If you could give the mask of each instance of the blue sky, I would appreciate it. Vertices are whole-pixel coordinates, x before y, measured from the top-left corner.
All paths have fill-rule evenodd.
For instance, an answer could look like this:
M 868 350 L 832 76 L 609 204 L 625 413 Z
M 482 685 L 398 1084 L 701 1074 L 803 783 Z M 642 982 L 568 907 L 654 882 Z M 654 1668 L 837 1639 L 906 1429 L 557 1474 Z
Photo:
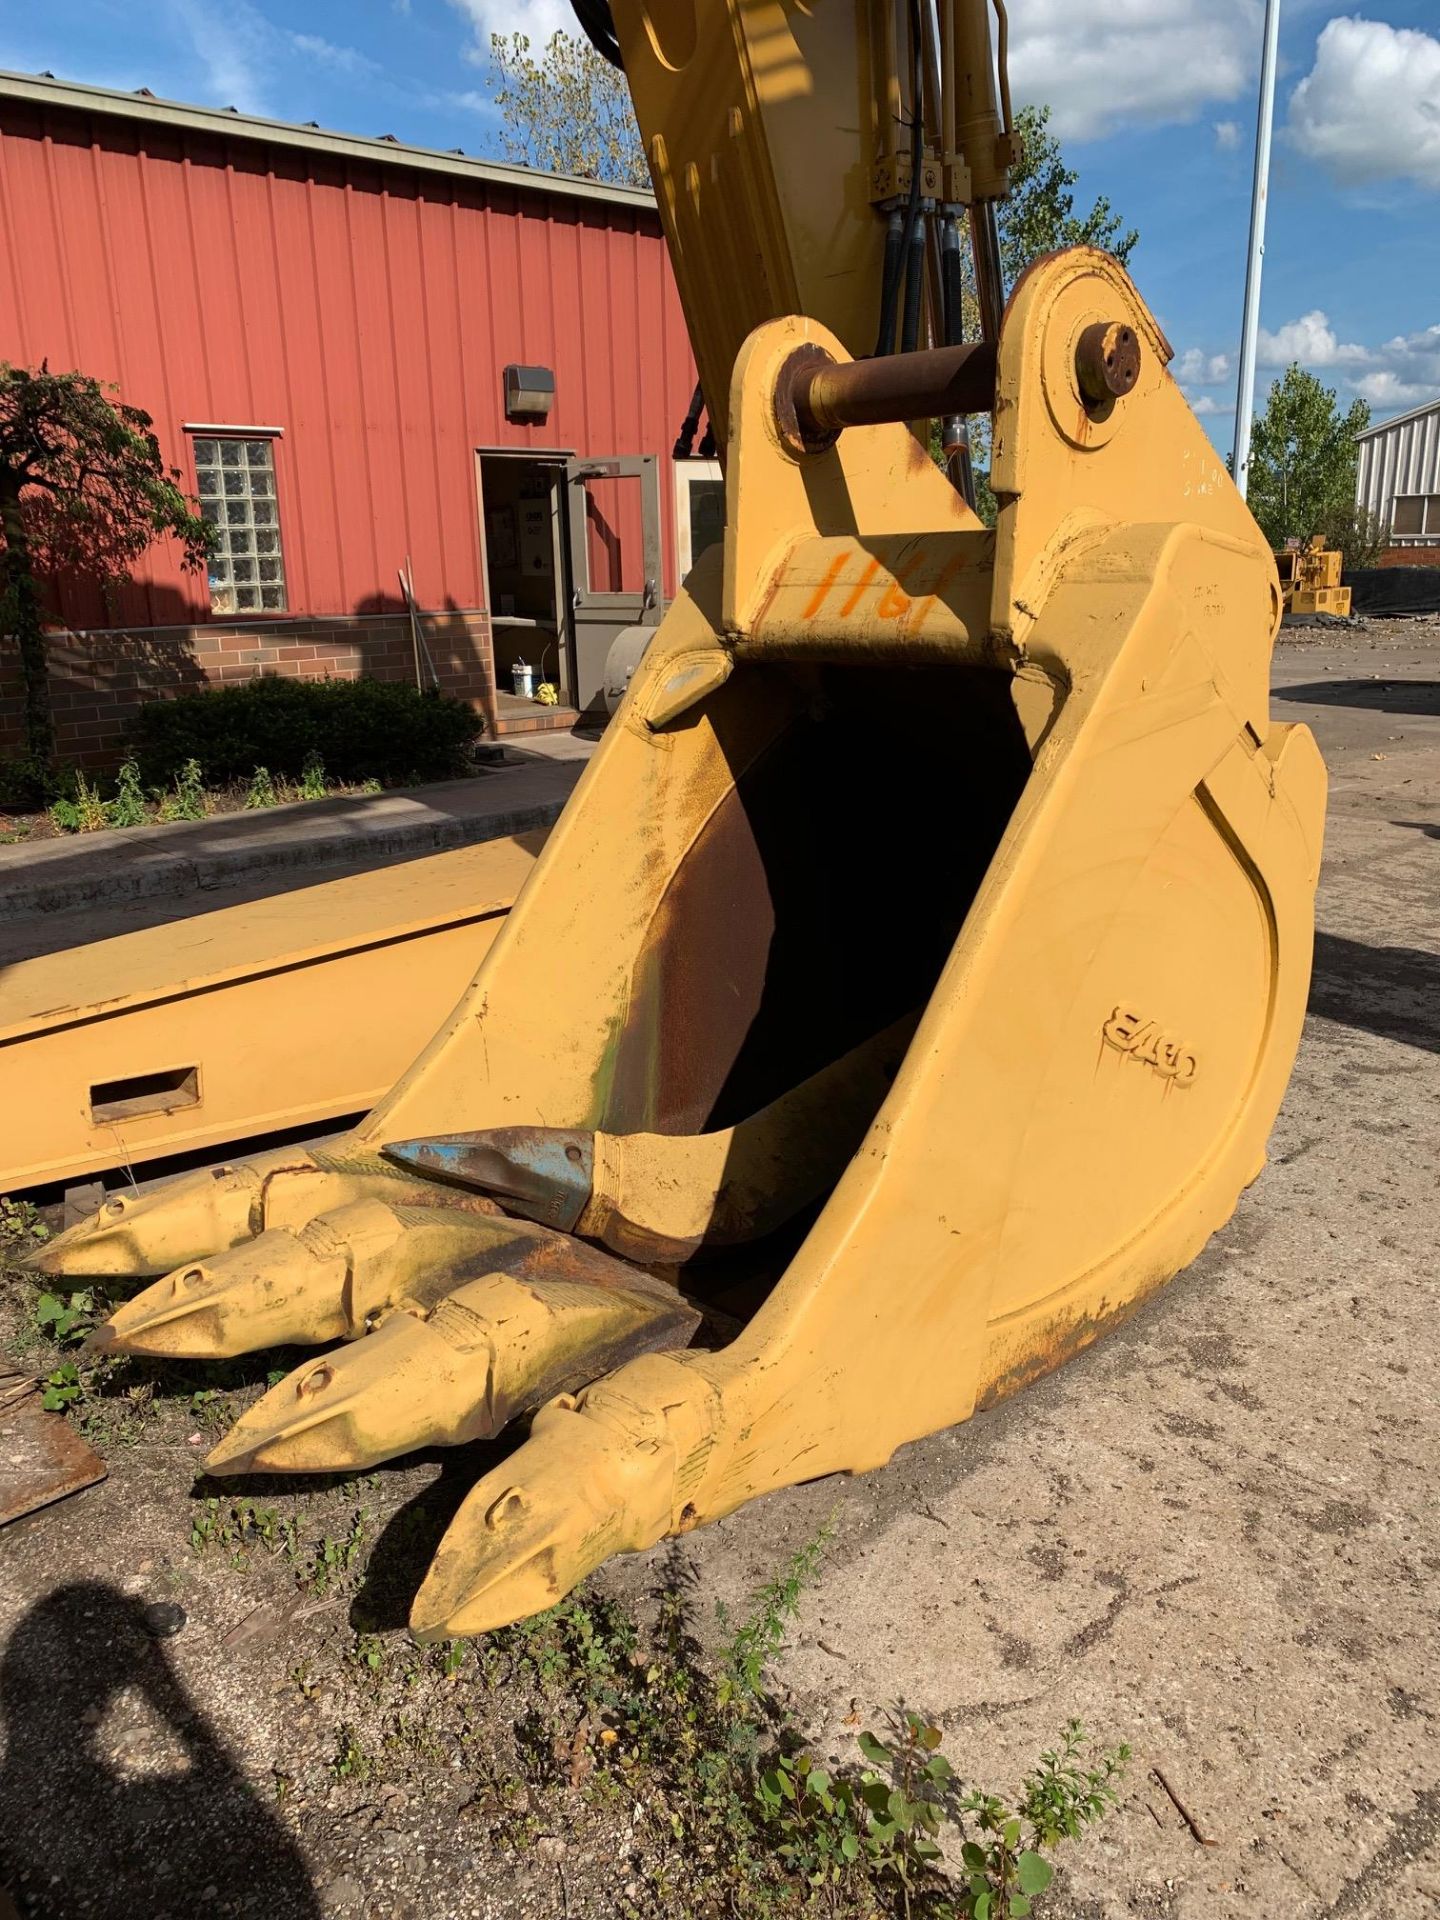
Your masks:
M 1347 399 L 1360 393 L 1381 418 L 1440 395 L 1440 15 L 1435 0 L 1380 0 L 1352 14 L 1337 13 L 1332 0 L 1283 0 L 1281 63 L 1262 316 L 1261 389 L 1292 358 L 1313 369 Z M 1049 103 L 1069 160 L 1080 169 L 1082 202 L 1102 192 L 1142 235 L 1131 269 L 1176 349 L 1176 371 L 1219 446 L 1230 445 L 1254 129 L 1262 0 L 1011 0 L 1012 70 L 1017 97 Z M 244 110 L 482 154 L 500 152 L 484 57 L 490 31 L 524 30 L 539 38 L 570 19 L 564 0 L 149 0 L 0 0 L 0 66 Z

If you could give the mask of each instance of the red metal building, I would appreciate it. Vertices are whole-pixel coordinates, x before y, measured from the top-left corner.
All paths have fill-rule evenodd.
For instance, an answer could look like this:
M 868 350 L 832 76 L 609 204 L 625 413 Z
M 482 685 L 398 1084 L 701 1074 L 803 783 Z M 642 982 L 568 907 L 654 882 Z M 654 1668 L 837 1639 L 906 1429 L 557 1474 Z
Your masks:
M 417 649 L 397 572 L 409 559 L 423 642 L 441 686 L 479 702 L 503 731 L 543 723 L 547 710 L 508 697 L 512 660 L 559 685 L 563 707 L 593 703 L 610 634 L 641 615 L 652 619 L 720 518 L 718 468 L 670 457 L 696 376 L 651 195 L 442 152 L 6 73 L 0 76 L 0 360 L 92 373 L 152 415 L 163 450 L 222 530 L 209 578 L 181 572 L 175 553 L 157 544 L 132 583 L 104 591 L 63 582 L 50 654 L 62 753 L 91 761 L 113 752 L 126 716 L 147 696 L 258 673 L 414 675 Z M 0 657 L 0 752 L 19 737 L 15 662 Z M 507 405 L 506 370 L 529 389 Z

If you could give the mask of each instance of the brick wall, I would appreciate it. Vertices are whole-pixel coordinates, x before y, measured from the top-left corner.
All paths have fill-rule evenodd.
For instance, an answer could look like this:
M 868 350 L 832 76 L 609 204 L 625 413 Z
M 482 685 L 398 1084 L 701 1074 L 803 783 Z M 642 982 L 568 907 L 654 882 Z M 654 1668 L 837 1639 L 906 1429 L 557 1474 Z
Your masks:
M 275 673 L 306 678 L 373 678 L 414 683 L 414 652 L 408 615 L 385 613 L 373 615 L 299 618 L 258 622 L 216 622 L 202 626 L 53 632 L 47 640 L 59 759 L 90 767 L 109 768 L 118 762 L 126 721 L 147 701 Z M 496 720 L 493 654 L 487 613 L 457 610 L 423 616 L 422 632 L 442 690 L 468 700 L 482 712 L 492 733 Z M 18 659 L 12 646 L 0 642 L 0 757 L 19 751 L 23 741 L 23 705 Z
M 1425 546 L 1394 546 L 1380 556 L 1379 565 L 1383 567 L 1412 567 L 1417 566 L 1440 567 L 1440 544 Z

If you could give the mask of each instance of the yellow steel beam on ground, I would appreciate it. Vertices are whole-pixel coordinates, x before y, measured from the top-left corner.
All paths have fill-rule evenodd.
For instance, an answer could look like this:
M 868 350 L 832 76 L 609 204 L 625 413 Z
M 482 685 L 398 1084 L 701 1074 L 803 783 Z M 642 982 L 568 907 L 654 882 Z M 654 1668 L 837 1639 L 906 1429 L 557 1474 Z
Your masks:
M 529 873 L 546 835 L 536 831 L 298 889 L 22 961 L 0 971 L 0 1191 L 10 1191 L 367 1110 L 408 1066 L 465 988 Z

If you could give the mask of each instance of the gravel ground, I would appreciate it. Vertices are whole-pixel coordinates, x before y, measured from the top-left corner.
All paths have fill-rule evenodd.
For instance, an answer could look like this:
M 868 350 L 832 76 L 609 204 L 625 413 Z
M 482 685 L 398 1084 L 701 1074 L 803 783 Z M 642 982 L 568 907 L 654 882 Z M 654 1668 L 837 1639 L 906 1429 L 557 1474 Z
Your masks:
M 1433 1310 L 1440 1089 L 1440 620 L 1288 631 L 1275 659 L 1276 716 L 1316 727 L 1333 781 L 1311 1014 L 1266 1171 L 1200 1260 L 1098 1348 L 992 1413 L 905 1450 L 885 1472 L 780 1493 L 681 1544 L 607 1568 L 599 1586 L 646 1611 L 663 1581 L 693 1581 L 695 1630 L 712 1638 L 711 1599 L 738 1602 L 831 1518 L 834 1540 L 780 1671 L 781 1690 L 818 1747 L 838 1753 L 898 1695 L 934 1714 L 965 1777 L 1008 1788 L 1071 1715 L 1136 1751 L 1121 1809 L 1069 1853 L 1041 1913 L 1055 1920 L 1148 1916 L 1417 1920 L 1440 1911 L 1440 1717 L 1434 1489 L 1440 1464 L 1440 1347 Z M 557 1772 L 552 1736 L 577 1720 L 513 1647 L 419 1654 L 402 1630 L 405 1605 L 448 1515 L 487 1460 L 482 1449 L 352 1479 L 245 1489 L 282 1532 L 241 1538 L 191 1490 L 203 1446 L 262 1385 L 273 1358 L 215 1376 L 122 1368 L 87 1410 L 112 1471 L 105 1484 L 0 1534 L 0 1842 L 23 1914 L 44 1920 L 199 1913 L 458 1920 L 683 1912 L 684 1875 L 646 1798 L 526 1783 Z M 28 1303 L 15 1288 L 0 1305 L 0 1336 L 35 1367 Z M 175 1638 L 153 1637 L 155 1602 L 185 1609 Z M 1210 1844 L 1203 1846 L 1155 1775 L 1158 1766 Z

